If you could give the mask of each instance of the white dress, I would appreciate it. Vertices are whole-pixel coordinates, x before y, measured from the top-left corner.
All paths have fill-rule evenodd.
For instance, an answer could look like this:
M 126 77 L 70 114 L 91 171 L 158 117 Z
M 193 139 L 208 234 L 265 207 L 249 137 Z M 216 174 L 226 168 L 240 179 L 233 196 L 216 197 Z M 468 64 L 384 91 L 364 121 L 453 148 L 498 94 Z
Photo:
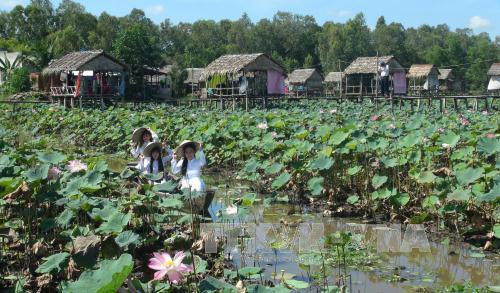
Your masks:
M 146 157 L 147 161 L 145 160 L 144 159 L 144 164 L 141 164 L 140 169 L 144 174 L 148 174 L 151 173 L 150 170 L 150 165 L 153 164 L 152 167 L 152 174 L 158 174 L 159 172 L 159 165 L 157 160 L 153 161 L 152 161 L 150 157 Z M 164 171 L 167 170 L 167 166 L 168 162 L 172 160 L 173 155 L 173 151 L 168 147 L 165 148 L 165 149 L 167 153 L 167 156 L 161 157 L 164 168 Z
M 199 150 L 199 158 L 197 159 L 196 157 L 189 161 L 188 162 L 186 175 L 183 176 L 181 180 L 181 188 L 184 189 L 190 188 L 192 192 L 193 191 L 200 192 L 205 192 L 205 185 L 201 177 L 201 171 L 202 167 L 206 165 L 206 160 L 204 155 L 203 150 Z M 184 158 L 179 161 L 172 159 L 171 164 L 173 173 L 176 174 L 180 173 L 182 168 Z

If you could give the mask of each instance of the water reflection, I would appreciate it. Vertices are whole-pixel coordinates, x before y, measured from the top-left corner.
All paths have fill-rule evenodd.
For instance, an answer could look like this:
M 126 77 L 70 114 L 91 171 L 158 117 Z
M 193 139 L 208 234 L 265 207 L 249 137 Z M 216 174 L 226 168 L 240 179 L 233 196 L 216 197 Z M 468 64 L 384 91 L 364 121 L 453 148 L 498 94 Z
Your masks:
M 468 281 L 477 286 L 495 285 L 500 284 L 500 262 L 498 256 L 490 256 L 486 259 L 470 257 L 471 251 L 462 245 L 453 245 L 447 246 L 430 241 L 430 252 L 424 253 L 414 250 L 409 253 L 380 253 L 381 263 L 372 267 L 370 271 L 363 271 L 355 269 L 350 270 L 352 292 L 399 292 L 413 290 L 417 287 L 424 287 L 430 289 Z M 230 223 L 234 226 L 245 221 L 256 223 L 254 232 L 250 240 L 262 245 L 256 245 L 257 250 L 253 251 L 247 247 L 243 252 L 236 246 L 230 251 L 234 264 L 239 267 L 250 266 L 266 267 L 266 278 L 273 279 L 282 270 L 298 279 L 308 280 L 312 273 L 319 271 L 320 266 L 311 266 L 309 271 L 297 263 L 298 252 L 296 246 L 290 244 L 296 235 L 298 229 L 289 229 L 301 223 L 319 223 L 323 224 L 325 235 L 338 231 L 363 231 L 363 225 L 359 225 L 359 219 L 326 218 L 319 214 L 304 214 L 299 211 L 294 214 L 288 214 L 290 210 L 290 204 L 275 204 L 268 206 L 260 204 L 254 204 L 247 216 L 237 218 Z M 240 183 L 237 189 L 232 188 L 233 182 L 229 187 L 224 186 L 217 188 L 215 200 L 211 208 L 214 214 L 223 209 L 234 198 L 241 195 L 242 186 Z M 334 282 L 338 276 L 338 270 L 334 269 L 327 273 L 329 281 Z M 368 228 L 365 239 L 370 239 L 372 231 Z M 277 227 L 271 228 L 263 223 L 275 223 Z

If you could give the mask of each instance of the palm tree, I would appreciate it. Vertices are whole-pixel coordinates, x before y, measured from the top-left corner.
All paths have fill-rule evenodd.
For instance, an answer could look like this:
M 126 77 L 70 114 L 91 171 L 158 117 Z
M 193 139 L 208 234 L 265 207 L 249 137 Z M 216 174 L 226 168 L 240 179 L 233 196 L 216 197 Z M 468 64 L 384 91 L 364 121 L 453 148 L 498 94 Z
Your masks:
M 16 68 L 21 66 L 22 63 L 24 58 L 22 54 L 17 55 L 15 59 L 11 62 L 7 56 L 7 52 L 4 52 L 4 55 L 2 59 L 0 56 L 0 72 L 3 76 L 2 79 L 8 79 L 8 78 L 13 72 Z

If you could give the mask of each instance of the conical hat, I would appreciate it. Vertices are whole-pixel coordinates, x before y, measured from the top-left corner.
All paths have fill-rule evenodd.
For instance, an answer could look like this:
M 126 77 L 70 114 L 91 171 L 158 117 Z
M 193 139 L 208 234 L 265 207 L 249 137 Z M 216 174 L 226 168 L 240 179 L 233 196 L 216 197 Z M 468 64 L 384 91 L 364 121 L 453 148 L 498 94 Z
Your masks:
M 145 148 L 143 152 L 145 158 L 146 157 L 151 157 L 151 154 L 154 149 L 158 148 L 160 150 L 160 154 L 161 156 L 162 144 L 158 142 L 150 142 Z
M 184 157 L 184 149 L 182 148 L 188 144 L 194 144 L 195 148 L 195 152 L 196 152 L 201 148 L 201 144 L 199 142 L 188 140 L 184 140 L 175 150 L 176 155 L 178 159 L 180 159 Z
M 144 127 L 142 127 L 135 130 L 134 131 L 132 135 L 132 141 L 139 144 L 142 140 L 142 138 L 144 131 L 149 131 L 152 135 L 152 131 L 148 128 Z

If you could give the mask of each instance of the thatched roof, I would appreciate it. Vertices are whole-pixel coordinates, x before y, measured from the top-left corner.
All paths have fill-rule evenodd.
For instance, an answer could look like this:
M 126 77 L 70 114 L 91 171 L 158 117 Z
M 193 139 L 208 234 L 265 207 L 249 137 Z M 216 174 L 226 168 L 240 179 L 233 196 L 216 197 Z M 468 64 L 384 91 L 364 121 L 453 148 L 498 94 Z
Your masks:
M 500 63 L 493 63 L 490 68 L 487 74 L 490 76 L 496 76 L 500 75 Z
M 409 78 L 417 78 L 426 77 L 432 74 L 437 75 L 439 75 L 439 72 L 436 66 L 432 64 L 414 64 L 410 67 L 408 75 Z
M 226 55 L 222 56 L 215 60 L 206 67 L 201 78 L 204 79 L 215 74 L 238 74 L 243 71 L 248 72 L 259 71 L 263 71 L 271 69 L 275 70 L 279 72 L 284 72 L 284 69 L 267 55 L 262 53 L 258 53 L 256 54 L 248 54 Z
M 329 83 L 337 82 L 341 82 L 344 76 L 343 72 L 329 72 L 325 78 L 324 82 Z
M 454 79 L 453 70 L 451 69 L 441 69 L 440 67 L 439 72 L 439 79 L 442 80 L 452 80 Z
M 381 56 L 379 57 L 359 57 L 355 60 L 345 69 L 344 73 L 348 75 L 353 74 L 377 74 L 378 67 L 380 62 L 384 62 L 389 65 L 390 71 L 391 73 L 403 71 L 405 70 L 395 58 L 394 56 Z
M 288 82 L 291 83 L 306 83 L 310 78 L 315 76 L 317 74 L 318 78 L 323 79 L 322 75 L 315 69 L 297 69 L 290 73 L 288 77 Z
M 43 69 L 42 74 L 52 74 L 64 71 L 82 71 L 86 70 L 101 71 L 119 72 L 125 70 L 127 66 L 108 54 L 101 50 L 89 51 L 73 52 L 66 55 L 59 59 L 51 61 L 47 67 Z
M 186 68 L 185 70 L 187 73 L 187 77 L 184 81 L 185 84 L 191 84 L 189 83 L 198 84 L 200 80 L 204 70 L 204 68 Z

